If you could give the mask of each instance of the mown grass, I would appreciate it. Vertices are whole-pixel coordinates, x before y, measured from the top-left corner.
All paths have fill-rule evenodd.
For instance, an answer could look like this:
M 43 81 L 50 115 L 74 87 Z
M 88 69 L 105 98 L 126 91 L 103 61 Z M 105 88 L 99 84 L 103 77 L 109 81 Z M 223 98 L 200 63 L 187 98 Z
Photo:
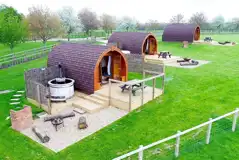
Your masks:
M 5 45 L 1 44 L 0 45 L 0 56 L 6 55 L 7 54 L 19 52 L 25 50 L 27 50 L 40 47 L 44 46 L 42 42 L 24 42 L 26 43 L 21 43 L 16 45 L 13 49 L 13 51 L 11 51 L 9 47 Z M 45 44 L 47 45 L 51 45 L 56 43 L 57 42 L 52 42 L 50 41 Z
M 157 99 L 146 104 L 138 110 L 132 112 L 118 121 L 62 151 L 56 154 L 39 145 L 28 138 L 10 129 L 10 122 L 5 120 L 9 113 L 10 106 L 8 104 L 11 94 L 0 95 L 0 153 L 0 159 L 9 159 L 13 160 L 24 159 L 54 159 L 71 160 L 75 159 L 88 160 L 108 160 L 133 150 L 139 146 L 148 144 L 176 133 L 177 130 L 185 130 L 208 120 L 208 118 L 221 115 L 233 110 L 239 106 L 238 92 L 239 88 L 238 83 L 239 79 L 238 72 L 239 63 L 238 54 L 239 46 L 231 47 L 203 45 L 190 45 L 189 48 L 181 48 L 181 43 L 167 43 L 159 42 L 159 50 L 169 50 L 175 55 L 207 60 L 212 62 L 196 69 L 183 69 L 170 67 L 166 67 L 166 73 L 165 94 Z M 239 152 L 237 151 L 239 138 L 237 130 L 236 133 L 229 132 L 218 132 L 213 134 L 210 145 L 203 145 L 192 151 L 183 152 L 178 159 L 204 159 L 208 160 L 219 159 L 237 159 Z M 8 69 L 0 70 L 1 79 L 0 84 L 0 89 L 23 89 L 24 85 L 23 74 L 26 69 L 44 66 L 46 63 L 46 59 L 41 59 L 16 66 Z M 231 35 L 218 36 L 222 40 L 230 40 Z M 129 73 L 130 79 L 135 78 L 140 78 L 139 74 Z M 148 159 L 160 159 L 160 156 L 149 156 Z M 239 38 L 233 37 L 238 42 Z M 173 159 L 172 157 L 165 159 Z

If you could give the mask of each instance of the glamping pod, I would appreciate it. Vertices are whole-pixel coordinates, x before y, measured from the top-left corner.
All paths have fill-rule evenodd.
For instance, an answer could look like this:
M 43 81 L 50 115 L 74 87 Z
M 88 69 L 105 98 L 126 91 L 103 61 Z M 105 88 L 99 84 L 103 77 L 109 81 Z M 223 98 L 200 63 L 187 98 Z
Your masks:
M 75 80 L 75 89 L 79 90 L 87 94 L 93 94 L 95 90 L 99 90 L 104 83 L 110 78 L 119 80 L 123 81 L 127 81 L 128 71 L 128 64 L 126 59 L 124 55 L 121 50 L 114 46 L 110 47 L 105 46 L 84 44 L 71 43 L 67 43 L 56 46 L 48 56 L 48 66 L 54 66 L 60 63 L 64 72 L 66 77 Z
M 190 24 L 170 24 L 165 27 L 162 37 L 162 41 L 169 42 L 181 42 L 186 41 L 191 42 L 196 41 L 200 39 L 200 27 L 198 25 Z
M 157 53 L 157 41 L 156 37 L 152 34 L 150 33 L 132 32 L 115 32 L 109 37 L 108 42 L 108 44 L 112 44 L 113 43 L 117 44 L 118 48 L 122 49 L 120 50 L 125 50 L 130 51 L 131 54 L 148 54 L 152 55 Z

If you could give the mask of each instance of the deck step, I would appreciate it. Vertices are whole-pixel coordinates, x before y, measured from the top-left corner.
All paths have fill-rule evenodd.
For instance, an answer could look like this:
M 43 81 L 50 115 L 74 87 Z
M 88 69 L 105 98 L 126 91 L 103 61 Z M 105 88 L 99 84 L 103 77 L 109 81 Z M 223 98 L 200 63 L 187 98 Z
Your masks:
M 109 96 L 100 92 L 97 92 L 97 90 L 94 94 L 94 95 L 102 97 L 108 100 L 109 98 Z
M 105 101 L 100 100 L 95 98 L 91 96 L 84 96 L 86 97 L 81 97 L 87 100 L 96 104 L 103 105 L 105 104 Z
M 98 94 L 91 94 L 93 95 L 89 95 L 92 97 L 99 100 L 106 102 L 108 102 L 108 98 L 100 95 Z
M 90 101 L 83 98 L 77 98 L 77 100 L 72 103 L 73 106 L 81 109 L 84 110 L 89 113 L 93 113 L 98 111 L 104 108 L 102 105 L 98 104 L 95 103 Z

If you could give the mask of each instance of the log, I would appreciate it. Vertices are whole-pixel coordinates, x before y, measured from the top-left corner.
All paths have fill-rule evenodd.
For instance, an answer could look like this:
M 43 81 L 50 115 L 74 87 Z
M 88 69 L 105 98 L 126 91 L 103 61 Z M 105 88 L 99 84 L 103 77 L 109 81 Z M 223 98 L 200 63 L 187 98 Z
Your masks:
M 50 138 L 49 136 L 48 136 L 43 132 L 37 128 L 35 127 L 33 127 L 32 130 L 40 140 L 43 144 L 44 143 L 49 142 Z
M 44 122 L 49 121 L 51 121 L 58 118 L 62 119 L 72 117 L 76 116 L 75 115 L 75 113 L 74 112 L 70 112 L 70 113 L 56 115 L 54 116 L 49 116 L 44 118 Z

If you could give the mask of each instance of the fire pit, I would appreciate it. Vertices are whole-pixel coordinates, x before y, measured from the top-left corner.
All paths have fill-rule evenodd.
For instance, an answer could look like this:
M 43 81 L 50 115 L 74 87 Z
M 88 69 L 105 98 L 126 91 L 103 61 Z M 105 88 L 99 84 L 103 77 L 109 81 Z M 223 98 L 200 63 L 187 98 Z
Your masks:
M 63 119 L 59 118 L 57 118 L 51 121 L 57 132 L 58 128 L 58 126 L 61 125 L 63 125 L 64 128 L 64 123 Z

